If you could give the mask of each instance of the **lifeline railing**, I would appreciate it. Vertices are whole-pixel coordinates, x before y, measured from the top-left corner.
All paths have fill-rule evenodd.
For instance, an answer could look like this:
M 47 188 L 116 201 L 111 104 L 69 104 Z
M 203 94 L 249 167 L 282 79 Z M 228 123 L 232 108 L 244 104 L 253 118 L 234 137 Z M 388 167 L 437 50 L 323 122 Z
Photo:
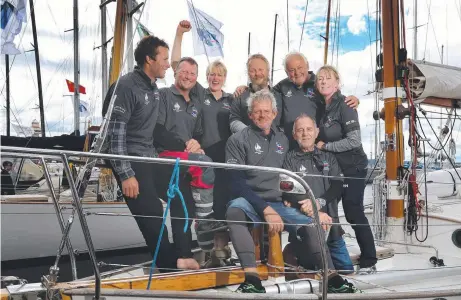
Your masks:
M 70 190 L 71 188 L 73 206 L 77 211 L 85 240 L 88 250 L 95 278 L 95 300 L 99 300 L 101 295 L 101 279 L 92 240 L 77 188 L 68 163 L 68 156 L 74 156 L 97 159 L 104 159 L 108 160 L 112 159 L 151 163 L 168 164 L 172 165 L 176 163 L 175 159 L 141 157 L 116 155 L 73 151 L 28 148 L 4 146 L 0 146 L 1 153 L 5 156 L 15 157 L 40 158 L 43 163 L 45 157 L 50 157 L 62 160 L 64 169 L 69 180 Z M 270 167 L 266 167 L 210 162 L 181 160 L 179 165 L 221 168 L 258 171 L 288 175 L 300 183 L 309 195 L 310 199 L 315 199 L 312 191 L 307 183 L 297 174 L 288 170 Z M 325 241 L 322 237 L 322 228 L 317 210 L 313 209 L 317 232 L 320 242 L 323 272 L 322 285 L 322 299 L 327 299 L 328 283 L 328 268 Z M 57 263 L 62 252 L 64 245 L 71 249 L 70 241 L 68 243 L 68 235 L 73 222 L 69 222 L 63 231 L 63 236 L 58 251 L 58 255 L 54 266 L 50 267 L 50 275 L 52 275 L 53 268 L 57 267 Z M 49 173 L 45 163 L 44 169 L 48 179 Z M 62 216 L 58 211 L 58 220 L 62 220 Z M 61 230 L 63 227 L 63 222 L 61 222 Z M 53 201 L 57 203 L 54 196 Z M 71 219 L 74 213 L 72 212 Z

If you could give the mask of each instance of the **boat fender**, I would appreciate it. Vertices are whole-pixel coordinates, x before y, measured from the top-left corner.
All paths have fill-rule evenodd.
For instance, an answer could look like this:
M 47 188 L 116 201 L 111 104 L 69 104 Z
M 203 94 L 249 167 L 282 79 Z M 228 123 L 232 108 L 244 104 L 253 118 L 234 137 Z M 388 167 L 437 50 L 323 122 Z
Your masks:
M 459 248 L 461 248 L 461 229 L 457 229 L 453 232 L 452 237 L 452 241 L 455 246 Z
M 428 260 L 434 265 L 432 266 L 439 267 L 445 266 L 443 259 L 438 259 L 437 257 L 433 256 Z

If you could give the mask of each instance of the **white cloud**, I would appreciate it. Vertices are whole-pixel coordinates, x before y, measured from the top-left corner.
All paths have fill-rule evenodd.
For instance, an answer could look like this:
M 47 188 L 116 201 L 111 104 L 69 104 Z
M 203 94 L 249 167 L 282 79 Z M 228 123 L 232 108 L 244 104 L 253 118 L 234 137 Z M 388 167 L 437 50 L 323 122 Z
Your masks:
M 361 33 L 366 31 L 366 24 L 364 16 L 354 15 L 353 16 L 349 18 L 347 22 L 347 26 L 350 32 L 355 35 L 359 35 Z

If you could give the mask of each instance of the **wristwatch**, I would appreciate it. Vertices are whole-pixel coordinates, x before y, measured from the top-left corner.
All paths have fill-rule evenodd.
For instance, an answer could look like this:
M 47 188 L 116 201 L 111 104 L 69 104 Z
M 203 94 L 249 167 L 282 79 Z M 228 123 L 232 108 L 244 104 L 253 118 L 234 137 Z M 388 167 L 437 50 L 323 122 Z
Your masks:
M 325 206 L 326 204 L 326 200 L 322 198 L 318 198 L 317 197 L 316 202 L 317 200 L 320 205 L 319 209 Z

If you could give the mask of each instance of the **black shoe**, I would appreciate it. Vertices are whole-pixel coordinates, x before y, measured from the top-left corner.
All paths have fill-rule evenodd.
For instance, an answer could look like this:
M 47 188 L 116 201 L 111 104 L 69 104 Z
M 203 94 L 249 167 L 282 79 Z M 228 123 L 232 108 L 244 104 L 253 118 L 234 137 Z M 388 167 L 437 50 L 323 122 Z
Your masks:
M 218 221 L 214 219 L 210 218 L 211 219 L 207 219 L 197 220 L 196 234 L 199 235 L 208 232 L 212 232 L 219 231 L 227 229 L 227 223 L 222 221 Z
M 345 282 L 341 287 L 337 288 L 330 286 L 328 288 L 328 293 L 363 293 L 363 291 L 357 288 L 351 283 L 349 283 L 346 279 Z
M 237 289 L 235 292 L 238 293 L 266 293 L 266 291 L 264 287 L 259 288 L 252 284 L 251 283 L 243 282 Z

